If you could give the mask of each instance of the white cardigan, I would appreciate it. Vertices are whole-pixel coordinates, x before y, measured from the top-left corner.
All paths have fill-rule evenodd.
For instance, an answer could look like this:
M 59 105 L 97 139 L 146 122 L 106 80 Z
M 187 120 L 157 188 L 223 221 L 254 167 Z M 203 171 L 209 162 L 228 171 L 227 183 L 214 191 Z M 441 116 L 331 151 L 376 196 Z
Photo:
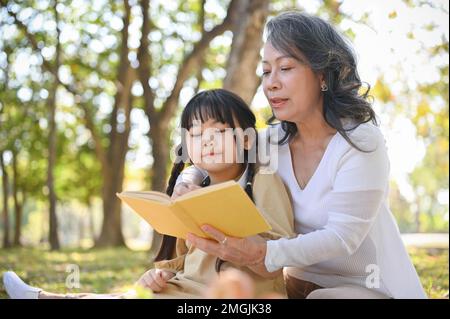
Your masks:
M 284 238 L 277 240 L 268 241 L 265 265 L 270 272 L 284 267 L 289 275 L 318 284 L 323 287 L 333 287 L 350 284 L 368 287 L 394 298 L 426 298 L 418 276 L 402 242 L 399 231 L 388 204 L 389 164 L 384 139 L 379 129 L 371 124 L 363 124 L 349 134 L 351 140 L 361 148 L 370 152 L 362 152 L 353 147 L 337 132 L 330 141 L 318 167 L 304 190 L 300 189 L 294 174 L 289 146 L 285 144 L 271 150 L 269 170 L 275 170 L 280 176 L 290 193 L 295 216 L 295 229 L 299 236 L 291 239 Z M 284 133 L 279 126 L 260 132 L 260 145 L 267 141 L 269 136 L 271 141 L 277 141 Z M 179 180 L 197 182 L 204 173 L 193 167 L 186 170 Z

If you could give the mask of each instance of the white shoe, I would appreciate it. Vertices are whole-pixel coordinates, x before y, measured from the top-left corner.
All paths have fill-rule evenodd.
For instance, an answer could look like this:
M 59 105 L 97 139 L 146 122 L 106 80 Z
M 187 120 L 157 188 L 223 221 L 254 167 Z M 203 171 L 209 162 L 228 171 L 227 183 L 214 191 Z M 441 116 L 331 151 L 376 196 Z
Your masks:
M 15 272 L 11 271 L 8 271 L 3 274 L 3 281 L 5 289 L 11 299 L 38 299 L 39 293 L 42 289 L 34 287 L 28 285 L 19 278 Z

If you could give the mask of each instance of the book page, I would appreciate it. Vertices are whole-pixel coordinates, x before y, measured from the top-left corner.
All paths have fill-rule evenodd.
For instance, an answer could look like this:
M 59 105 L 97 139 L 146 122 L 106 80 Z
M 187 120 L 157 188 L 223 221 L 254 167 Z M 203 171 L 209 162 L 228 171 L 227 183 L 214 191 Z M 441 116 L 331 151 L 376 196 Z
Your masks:
M 172 202 L 170 197 L 166 194 L 161 192 L 151 191 L 125 191 L 121 193 L 120 194 L 120 195 L 137 198 L 146 199 L 166 204 L 170 204 Z
M 209 186 L 191 191 L 175 199 L 174 202 L 181 201 L 189 198 L 196 197 L 202 194 L 206 194 L 208 193 L 215 192 L 222 189 L 227 188 L 237 183 L 234 181 L 228 181 L 218 184 Z
M 172 209 L 169 205 L 160 203 L 156 201 L 152 201 L 138 196 L 122 193 L 116 195 L 124 202 L 135 212 L 141 216 L 145 220 L 157 231 L 162 234 L 170 235 L 176 237 L 185 238 L 187 233 L 189 230 L 179 218 L 174 214 Z
M 221 184 L 206 187 L 204 192 L 198 192 L 196 189 L 196 194 L 185 197 L 175 200 L 175 205 L 181 207 L 184 213 L 188 215 L 194 221 L 197 226 L 208 224 L 215 227 L 227 235 L 237 237 L 245 237 L 254 235 L 271 230 L 270 226 L 245 192 L 238 183 L 232 181 Z

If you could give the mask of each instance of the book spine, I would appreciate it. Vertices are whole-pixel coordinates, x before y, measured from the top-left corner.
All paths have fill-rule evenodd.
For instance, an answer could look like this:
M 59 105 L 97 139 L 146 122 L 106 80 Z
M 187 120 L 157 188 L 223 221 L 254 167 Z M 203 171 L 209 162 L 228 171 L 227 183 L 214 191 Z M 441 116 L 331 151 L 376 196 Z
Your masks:
M 203 237 L 208 237 L 200 228 L 201 225 L 197 225 L 197 224 L 193 219 L 192 217 L 188 215 L 180 205 L 176 202 L 175 202 L 170 206 L 172 206 L 172 210 L 174 213 L 183 224 L 188 228 L 190 232 L 198 236 Z

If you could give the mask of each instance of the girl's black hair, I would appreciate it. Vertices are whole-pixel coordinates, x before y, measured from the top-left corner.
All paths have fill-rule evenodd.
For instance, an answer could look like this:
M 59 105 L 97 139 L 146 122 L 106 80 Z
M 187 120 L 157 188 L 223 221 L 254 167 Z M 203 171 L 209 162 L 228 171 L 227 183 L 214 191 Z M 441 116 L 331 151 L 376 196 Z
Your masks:
M 235 121 L 242 130 L 250 129 L 254 131 L 256 138 L 256 120 L 255 116 L 246 103 L 237 95 L 229 91 L 222 89 L 214 89 L 197 93 L 187 104 L 182 113 L 181 118 L 181 128 L 188 130 L 193 126 L 194 120 L 198 120 L 203 123 L 211 119 L 226 124 L 235 129 Z M 184 136 L 182 136 L 182 144 L 177 147 L 176 153 L 177 157 L 171 172 L 166 193 L 171 197 L 178 177 L 189 158 L 184 158 L 183 145 L 185 145 Z M 244 150 L 244 162 L 247 166 L 247 172 L 245 184 L 245 191 L 253 202 L 253 192 L 252 187 L 256 166 L 254 162 L 249 160 L 250 149 L 257 148 L 257 137 L 249 150 Z M 164 235 L 160 249 L 154 261 L 158 261 L 171 259 L 175 250 L 176 242 L 176 238 L 172 236 Z M 216 271 L 219 272 L 223 261 L 218 258 L 216 262 Z M 202 187 L 210 185 L 209 177 L 202 182 Z
M 326 122 L 343 136 L 349 144 L 361 151 L 350 139 L 347 133 L 362 124 L 371 121 L 377 126 L 376 116 L 368 100 L 369 96 L 370 84 L 364 93 L 360 92 L 362 84 L 357 71 L 355 54 L 351 45 L 332 25 L 320 18 L 303 12 L 291 11 L 280 14 L 266 24 L 267 40 L 275 49 L 296 59 L 308 64 L 315 73 L 323 73 L 325 82 L 328 88 L 323 94 L 324 101 L 323 106 L 323 114 Z M 281 126 L 285 133 L 279 144 L 287 143 L 298 133 L 296 124 L 288 121 L 281 121 Z M 350 128 L 344 128 L 342 119 L 348 119 L 356 125 Z M 272 123 L 277 119 L 273 115 L 268 123 Z

